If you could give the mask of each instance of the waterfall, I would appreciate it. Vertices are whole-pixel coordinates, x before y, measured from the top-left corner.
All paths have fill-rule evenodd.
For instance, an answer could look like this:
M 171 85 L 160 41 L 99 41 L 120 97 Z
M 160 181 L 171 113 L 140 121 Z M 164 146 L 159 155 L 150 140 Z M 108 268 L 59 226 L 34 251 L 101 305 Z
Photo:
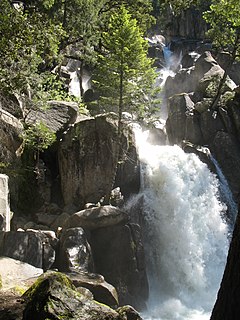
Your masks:
M 139 155 L 142 165 L 142 190 L 139 197 L 143 197 L 144 240 L 148 275 L 150 288 L 150 294 L 148 304 L 148 310 L 142 315 L 145 320 L 155 319 L 160 320 L 201 320 L 209 319 L 216 297 L 224 269 L 228 247 L 228 228 L 221 217 L 226 209 L 225 205 L 220 202 L 218 191 L 219 184 L 217 178 L 209 170 L 206 164 L 202 163 L 195 154 L 186 154 L 179 146 L 152 146 L 147 141 L 147 133 L 137 129 L 136 136 Z

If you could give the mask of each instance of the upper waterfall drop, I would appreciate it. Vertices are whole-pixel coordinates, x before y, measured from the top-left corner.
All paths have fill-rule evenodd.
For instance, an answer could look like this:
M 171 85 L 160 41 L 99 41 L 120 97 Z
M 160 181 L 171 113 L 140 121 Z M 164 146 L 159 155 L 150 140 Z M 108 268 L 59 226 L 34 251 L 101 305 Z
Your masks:
M 142 163 L 142 190 L 141 194 L 144 199 L 143 211 L 145 248 L 150 289 L 150 295 L 148 303 L 148 311 L 143 316 L 145 320 L 151 319 L 166 320 L 178 320 L 209 319 L 223 273 L 229 244 L 227 239 L 228 227 L 221 218 L 227 207 L 220 202 L 218 195 L 218 180 L 209 170 L 206 164 L 202 163 L 195 154 L 186 154 L 179 146 L 153 146 L 147 143 L 147 134 L 137 130 L 136 137 L 140 159 Z

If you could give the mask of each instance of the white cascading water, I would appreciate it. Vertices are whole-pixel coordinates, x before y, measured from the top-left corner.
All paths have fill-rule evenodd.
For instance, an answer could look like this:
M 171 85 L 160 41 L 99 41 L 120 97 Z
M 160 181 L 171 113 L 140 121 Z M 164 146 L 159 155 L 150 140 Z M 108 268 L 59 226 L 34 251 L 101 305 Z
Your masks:
M 224 269 L 228 247 L 228 228 L 221 218 L 227 207 L 219 201 L 218 192 L 218 181 L 215 175 L 210 172 L 206 164 L 202 163 L 195 154 L 186 154 L 179 146 L 162 146 L 150 145 L 147 141 L 147 132 L 143 133 L 139 128 L 136 133 L 139 156 L 142 164 L 142 193 L 138 196 L 144 198 L 143 212 L 144 228 L 144 240 L 150 290 L 150 295 L 148 303 L 148 310 L 142 315 L 144 320 L 156 319 L 161 320 L 206 320 L 210 318 L 210 314 L 214 304 Z

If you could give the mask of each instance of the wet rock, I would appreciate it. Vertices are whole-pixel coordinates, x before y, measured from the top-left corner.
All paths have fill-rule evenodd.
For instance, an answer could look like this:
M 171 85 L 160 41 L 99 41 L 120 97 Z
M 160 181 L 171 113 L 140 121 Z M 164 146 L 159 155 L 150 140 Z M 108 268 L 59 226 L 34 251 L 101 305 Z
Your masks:
M 91 248 L 87 240 L 85 233 L 83 229 L 79 227 L 71 228 L 63 231 L 60 237 L 59 244 L 58 257 L 57 266 L 60 271 L 69 272 L 75 272 L 79 271 L 92 272 L 94 271 L 94 264 L 92 256 Z

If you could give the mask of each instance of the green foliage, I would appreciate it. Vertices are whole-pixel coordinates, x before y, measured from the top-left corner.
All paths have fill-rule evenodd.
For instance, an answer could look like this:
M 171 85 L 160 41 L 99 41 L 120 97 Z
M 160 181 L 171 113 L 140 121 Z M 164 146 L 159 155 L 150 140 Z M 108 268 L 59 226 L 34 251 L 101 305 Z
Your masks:
M 240 2 L 237 0 L 213 0 L 209 10 L 204 13 L 204 18 L 208 24 L 209 22 L 210 28 L 208 34 L 212 40 L 217 49 L 225 50 L 230 53 L 230 58 L 227 65 L 223 76 L 221 80 L 218 88 L 217 93 L 214 99 L 211 107 L 214 109 L 216 108 L 220 101 L 226 79 L 229 72 L 235 60 L 239 58 L 240 50 L 240 18 L 239 14 L 240 6 Z
M 37 13 L 30 14 L 21 10 L 17 10 L 10 6 L 9 1 L 5 0 L 0 1 L 0 32 L 1 36 L 0 41 L 0 58 L 1 90 L 3 91 L 12 92 L 17 91 L 21 93 L 25 91 L 28 85 L 33 86 L 35 79 L 39 77 L 38 70 L 40 65 L 47 65 L 52 63 L 57 57 L 59 44 L 63 31 L 60 25 L 53 24 L 51 21 L 45 21 L 43 16 Z
M 26 146 L 31 149 L 37 152 L 43 151 L 44 150 L 48 148 L 56 139 L 56 137 L 54 133 L 45 125 L 41 122 L 30 126 L 29 127 L 25 129 L 23 136 L 24 141 Z
M 153 86 L 155 79 L 155 71 L 152 67 L 152 60 L 147 57 L 147 43 L 143 38 L 135 18 L 134 20 L 125 8 L 122 6 L 120 11 L 112 15 L 108 28 L 108 32 L 104 32 L 102 36 L 102 41 L 105 51 L 98 56 L 98 65 L 94 77 L 95 84 L 100 93 L 99 103 L 105 107 L 106 111 L 125 111 L 138 114 L 141 118 L 147 111 L 151 112 L 148 98 Z
M 239 55 L 240 41 L 239 37 L 240 29 L 240 14 L 239 16 L 240 8 L 240 2 L 237 0 L 217 0 L 219 1 L 213 0 L 209 10 L 204 13 L 204 18 L 210 26 L 210 28 L 208 32 L 208 36 L 213 40 L 214 45 L 218 48 L 229 51 L 230 53 L 236 51 L 236 56 Z

